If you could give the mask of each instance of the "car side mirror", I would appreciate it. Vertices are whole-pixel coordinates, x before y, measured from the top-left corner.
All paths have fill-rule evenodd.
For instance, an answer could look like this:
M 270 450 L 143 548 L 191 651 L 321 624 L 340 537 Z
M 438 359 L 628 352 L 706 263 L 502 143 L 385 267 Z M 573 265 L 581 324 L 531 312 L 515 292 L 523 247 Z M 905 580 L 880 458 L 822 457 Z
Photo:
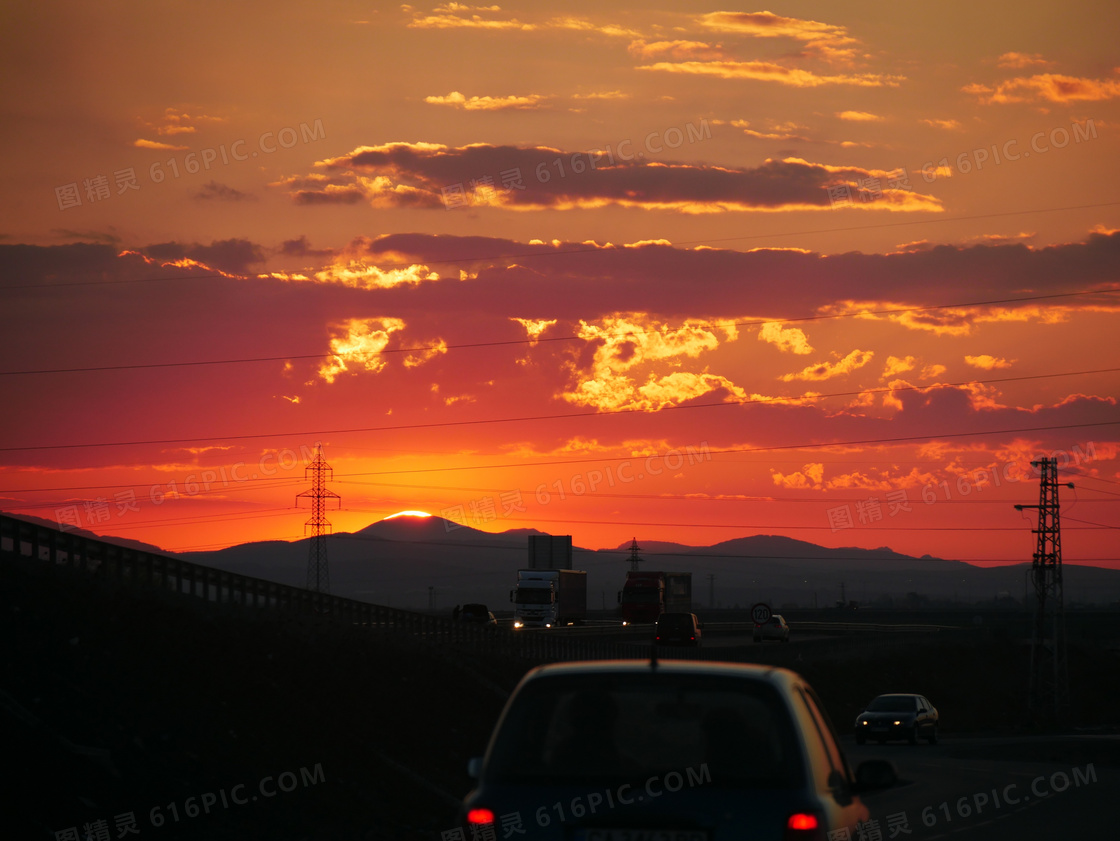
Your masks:
M 482 757 L 473 757 L 468 760 L 467 771 L 468 776 L 474 779 L 479 779 L 482 767 Z
M 898 783 L 898 770 L 892 761 L 880 759 L 870 759 L 862 762 L 856 769 L 856 791 L 861 792 L 876 791 L 892 787 Z

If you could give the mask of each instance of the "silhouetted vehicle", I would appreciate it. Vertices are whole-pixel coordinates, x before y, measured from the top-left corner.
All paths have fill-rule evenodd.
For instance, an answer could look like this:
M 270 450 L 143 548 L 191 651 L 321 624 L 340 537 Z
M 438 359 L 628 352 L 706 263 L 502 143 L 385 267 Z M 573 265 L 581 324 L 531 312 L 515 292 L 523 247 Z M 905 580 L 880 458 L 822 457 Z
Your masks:
M 702 631 L 703 626 L 696 615 L 692 613 L 665 613 L 659 616 L 656 623 L 654 641 L 655 645 L 667 645 L 701 647 Z
M 468 770 L 478 784 L 464 799 L 462 818 L 470 826 L 466 837 L 488 837 L 485 833 L 516 824 L 534 841 L 620 841 L 638 839 L 685 841 L 824 839 L 830 831 L 846 828 L 854 835 L 856 824 L 870 818 L 859 793 L 890 787 L 898 778 L 891 762 L 868 759 L 852 774 L 822 704 L 801 676 L 789 670 L 746 664 L 627 660 L 552 664 L 530 670 L 511 695 L 492 735 L 485 756 L 471 760 Z
M 923 695 L 897 693 L 880 695 L 871 701 L 855 720 L 855 733 L 857 744 L 864 744 L 869 738 L 882 743 L 892 739 L 905 739 L 915 745 L 920 737 L 933 744 L 938 741 L 939 713 Z
M 587 571 L 564 569 L 520 569 L 518 573 L 517 588 L 510 593 L 510 598 L 514 603 L 514 628 L 549 628 L 581 623 L 585 620 L 587 610 L 586 585 Z
M 783 616 L 775 614 L 765 623 L 755 625 L 753 638 L 755 642 L 771 639 L 783 642 L 789 642 L 790 632 L 790 628 Z
M 646 570 L 640 571 L 630 570 L 627 575 L 623 588 L 618 595 L 621 617 L 625 624 L 654 622 L 662 613 L 688 611 L 692 605 L 691 573 L 652 571 Z
M 496 625 L 497 621 L 493 613 L 489 611 L 485 604 L 469 603 L 462 606 L 458 616 L 458 620 L 485 625 Z

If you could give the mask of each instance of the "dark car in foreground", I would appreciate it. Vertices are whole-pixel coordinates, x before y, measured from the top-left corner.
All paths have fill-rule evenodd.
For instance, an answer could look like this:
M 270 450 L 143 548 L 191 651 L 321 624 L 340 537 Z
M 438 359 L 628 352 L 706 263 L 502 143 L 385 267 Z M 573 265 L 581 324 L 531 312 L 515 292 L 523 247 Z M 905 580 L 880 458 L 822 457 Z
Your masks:
M 702 630 L 703 626 L 695 613 L 663 613 L 656 620 L 654 644 L 662 645 L 701 647 L 702 642 Z
M 892 763 L 868 759 L 853 774 L 818 698 L 799 674 L 780 668 L 748 664 L 626 660 L 553 664 L 534 668 L 520 681 L 500 717 L 484 756 L 471 761 L 469 771 L 478 784 L 464 799 L 462 814 L 466 837 L 515 837 L 545 841 L 729 841 L 779 839 L 826 839 L 829 831 L 854 828 L 870 816 L 859 793 L 888 787 L 897 781 Z
M 857 717 L 855 723 L 855 736 L 858 744 L 863 744 L 868 740 L 883 741 L 904 739 L 915 745 L 920 737 L 933 744 L 938 741 L 939 713 L 924 696 L 918 694 L 894 693 L 881 695 L 872 700 Z

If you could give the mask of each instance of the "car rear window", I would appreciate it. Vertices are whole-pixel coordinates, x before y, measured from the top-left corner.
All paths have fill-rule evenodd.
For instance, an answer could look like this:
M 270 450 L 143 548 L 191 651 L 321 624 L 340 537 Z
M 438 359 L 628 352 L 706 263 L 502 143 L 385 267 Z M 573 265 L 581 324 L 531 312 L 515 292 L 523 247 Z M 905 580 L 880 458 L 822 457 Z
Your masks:
M 912 697 L 900 696 L 882 696 L 873 700 L 869 705 L 867 709 L 870 711 L 888 712 L 901 712 L 916 711 L 917 707 L 917 699 Z
M 657 622 L 658 630 L 665 631 L 693 631 L 693 623 L 690 615 L 674 614 L 665 614 L 660 617 Z
M 791 718 L 774 687 L 751 679 L 645 673 L 613 676 L 563 676 L 539 680 L 522 688 L 503 720 L 487 761 L 486 776 L 498 782 L 535 784 L 544 782 L 575 784 L 640 780 L 656 774 L 697 772 L 720 788 L 787 788 L 798 784 L 803 771 Z

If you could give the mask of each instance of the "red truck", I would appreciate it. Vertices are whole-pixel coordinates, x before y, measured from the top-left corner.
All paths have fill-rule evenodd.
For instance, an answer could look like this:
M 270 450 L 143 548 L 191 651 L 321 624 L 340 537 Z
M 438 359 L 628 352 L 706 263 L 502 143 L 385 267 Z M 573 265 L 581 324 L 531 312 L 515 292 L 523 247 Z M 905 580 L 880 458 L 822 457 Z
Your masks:
M 628 623 L 654 623 L 662 613 L 673 612 L 691 613 L 691 573 L 642 571 L 629 571 L 623 588 L 618 596 L 623 622 Z

